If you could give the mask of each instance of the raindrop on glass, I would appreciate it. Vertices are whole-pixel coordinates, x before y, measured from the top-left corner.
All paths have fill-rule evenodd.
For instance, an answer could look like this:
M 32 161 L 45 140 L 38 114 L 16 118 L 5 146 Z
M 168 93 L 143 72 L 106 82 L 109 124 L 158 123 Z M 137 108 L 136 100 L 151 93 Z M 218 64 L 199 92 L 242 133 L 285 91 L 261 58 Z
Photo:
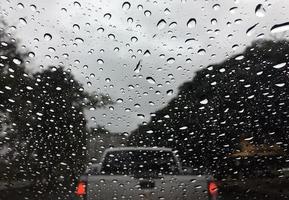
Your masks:
M 21 3 L 18 3 L 17 6 L 18 8 L 23 9 L 24 7 L 25 6 Z
M 187 23 L 187 27 L 190 28 L 194 28 L 196 26 L 196 22 L 197 23 L 195 18 L 190 18 Z
M 247 29 L 246 33 L 249 37 L 250 36 L 254 33 L 256 26 L 260 23 L 257 23 L 255 24 L 249 28 Z
M 151 16 L 151 11 L 147 10 L 145 12 L 144 10 L 144 15 L 148 17 Z
M 175 62 L 175 58 L 171 58 L 173 57 L 169 58 L 168 57 L 167 62 L 169 64 L 171 64 Z
M 205 100 L 200 101 L 200 104 L 204 105 L 208 103 L 208 99 L 203 99 Z
M 101 27 L 96 30 L 100 33 L 103 33 L 104 32 L 104 28 Z
M 154 84 L 157 82 L 151 77 L 148 77 L 145 79 L 149 82 L 147 83 Z
M 266 11 L 262 4 L 258 4 L 255 9 L 255 13 L 257 17 L 264 17 L 266 12 Z
M 13 58 L 13 63 L 17 64 L 15 65 L 19 65 L 23 62 L 21 60 L 17 58 Z
M 166 92 L 168 96 L 174 95 L 173 94 L 173 90 L 169 90 Z
M 132 43 L 133 42 L 137 42 L 138 40 L 138 38 L 134 36 L 132 37 L 131 38 Z
M 75 38 L 75 42 L 79 43 L 83 43 L 85 41 L 83 39 L 78 37 L 79 38 Z
M 52 39 L 52 35 L 48 33 L 45 33 L 44 35 L 44 39 L 47 41 L 51 40 Z
M 214 10 L 216 10 L 220 9 L 220 4 L 214 4 L 213 7 Z
M 271 31 L 271 33 L 277 33 L 287 31 L 289 30 L 289 22 L 287 22 L 280 24 L 274 24 L 276 25 L 272 26 Z
M 109 34 L 108 37 L 109 39 L 114 40 L 115 39 L 115 35 L 113 34 Z
M 27 23 L 27 21 L 23 18 L 19 18 L 19 20 L 22 25 L 26 25 Z
M 98 59 L 97 62 L 99 64 L 104 64 L 104 61 L 102 59 Z
M 74 24 L 73 27 L 74 30 L 80 30 L 80 26 L 78 24 Z
M 175 22 L 173 22 L 169 24 L 169 28 L 175 28 L 177 25 L 177 23 Z
M 286 66 L 286 62 L 284 62 L 273 66 L 273 68 L 277 69 L 284 68 L 282 67 Z
M 161 19 L 157 24 L 158 29 L 160 29 L 160 30 L 165 28 L 166 24 L 166 21 L 163 19 Z
M 125 2 L 122 4 L 122 8 L 125 10 L 126 10 L 130 9 L 131 5 L 129 2 Z
M 151 55 L 150 51 L 148 50 L 147 49 L 144 53 L 144 57 L 145 55 L 146 57 Z
M 106 13 L 105 15 L 104 13 L 104 18 L 108 20 L 112 19 L 111 18 L 111 14 L 110 13 Z
M 78 2 L 76 1 L 72 4 L 77 7 L 81 7 L 81 4 Z

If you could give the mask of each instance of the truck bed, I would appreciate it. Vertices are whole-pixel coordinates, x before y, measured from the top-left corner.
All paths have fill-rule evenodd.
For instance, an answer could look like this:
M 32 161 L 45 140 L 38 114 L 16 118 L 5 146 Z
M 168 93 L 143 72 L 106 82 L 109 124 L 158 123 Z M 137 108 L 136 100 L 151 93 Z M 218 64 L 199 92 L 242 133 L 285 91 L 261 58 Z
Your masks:
M 162 199 L 171 200 L 176 200 L 180 199 L 185 200 L 202 199 L 208 199 L 207 188 L 207 177 L 203 176 L 172 175 L 166 175 L 161 177 L 155 178 L 137 178 L 129 176 L 118 175 L 96 175 L 94 176 L 88 176 L 87 195 L 87 200 L 97 200 L 120 199 L 133 199 L 131 200 L 141 199 L 145 200 L 147 199 L 154 200 L 154 199 L 158 200 Z

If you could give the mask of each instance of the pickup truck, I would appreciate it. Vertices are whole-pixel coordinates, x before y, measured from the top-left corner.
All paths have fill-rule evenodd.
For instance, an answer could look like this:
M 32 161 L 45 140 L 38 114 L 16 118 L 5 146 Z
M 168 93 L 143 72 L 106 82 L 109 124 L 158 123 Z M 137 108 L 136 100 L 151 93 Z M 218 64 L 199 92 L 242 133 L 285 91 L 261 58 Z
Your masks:
M 93 165 L 89 167 L 85 175 L 82 176 L 78 182 L 75 194 L 80 198 L 86 200 L 132 199 L 153 200 L 168 200 L 203 200 L 207 199 L 214 200 L 218 198 L 217 183 L 208 175 L 189 175 L 184 173 L 180 163 L 172 150 L 168 148 L 128 147 L 122 147 L 120 148 L 112 148 L 105 150 L 100 165 Z

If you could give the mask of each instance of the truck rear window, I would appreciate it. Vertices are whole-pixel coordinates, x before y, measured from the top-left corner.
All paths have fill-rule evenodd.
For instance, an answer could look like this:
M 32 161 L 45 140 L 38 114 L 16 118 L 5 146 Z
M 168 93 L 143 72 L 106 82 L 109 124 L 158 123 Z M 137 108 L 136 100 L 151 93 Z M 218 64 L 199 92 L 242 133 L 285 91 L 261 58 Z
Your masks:
M 168 175 L 179 174 L 179 170 L 177 162 L 172 152 L 162 151 L 141 151 L 121 151 L 109 152 L 105 157 L 101 171 L 102 174 L 125 175 L 131 175 L 135 174 L 140 175 Z

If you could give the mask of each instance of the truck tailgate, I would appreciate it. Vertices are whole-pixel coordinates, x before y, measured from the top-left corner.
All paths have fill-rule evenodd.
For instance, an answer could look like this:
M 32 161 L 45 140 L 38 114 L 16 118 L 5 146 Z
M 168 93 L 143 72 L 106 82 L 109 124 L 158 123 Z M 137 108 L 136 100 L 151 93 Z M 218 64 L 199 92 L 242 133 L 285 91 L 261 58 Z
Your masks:
M 95 176 L 89 176 L 87 183 L 87 200 L 97 200 L 120 199 L 135 199 L 152 200 L 156 199 L 158 200 L 162 199 L 175 200 L 180 199 L 184 200 L 188 199 L 192 200 L 193 199 L 208 199 L 207 188 L 207 178 L 204 176 L 196 176 L 174 175 L 168 175 L 158 178 L 152 178 L 148 179 L 144 178 L 135 178 L 130 176 L 116 175 L 97 175 Z

